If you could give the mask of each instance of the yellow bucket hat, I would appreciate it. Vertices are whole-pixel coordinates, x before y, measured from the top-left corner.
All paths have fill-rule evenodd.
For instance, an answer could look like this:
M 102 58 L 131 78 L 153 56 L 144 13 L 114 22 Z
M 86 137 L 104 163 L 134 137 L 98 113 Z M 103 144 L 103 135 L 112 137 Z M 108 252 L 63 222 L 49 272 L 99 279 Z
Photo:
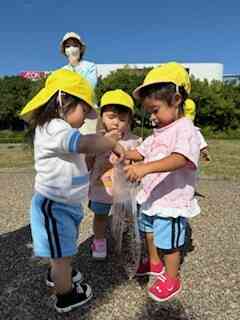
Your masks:
M 190 120 L 194 121 L 196 114 L 196 106 L 195 102 L 191 99 L 186 99 L 184 105 L 184 116 L 190 119 Z
M 89 82 L 84 78 L 80 75 L 74 72 L 64 69 L 59 69 L 50 74 L 45 83 L 45 87 L 39 91 L 39 93 L 33 97 L 21 111 L 20 116 L 26 119 L 30 116 L 31 112 L 32 112 L 47 103 L 52 96 L 60 90 L 64 92 L 72 95 L 79 98 L 87 103 L 91 107 L 95 110 L 95 105 L 94 92 Z
M 115 90 L 111 90 L 104 93 L 101 99 L 100 105 L 100 109 L 101 108 L 107 105 L 120 105 L 124 106 L 128 108 L 133 112 L 134 112 L 134 102 L 131 96 L 122 90 L 121 89 L 117 89 Z
M 191 90 L 191 86 L 190 79 L 188 73 L 184 67 L 180 64 L 175 62 L 168 62 L 170 63 L 163 64 L 159 66 L 152 69 L 146 76 L 144 80 L 143 84 L 136 88 L 133 93 L 133 96 L 138 99 L 141 98 L 139 94 L 141 89 L 145 87 L 153 84 L 162 83 L 173 83 L 178 86 L 183 86 L 186 92 L 189 94 Z

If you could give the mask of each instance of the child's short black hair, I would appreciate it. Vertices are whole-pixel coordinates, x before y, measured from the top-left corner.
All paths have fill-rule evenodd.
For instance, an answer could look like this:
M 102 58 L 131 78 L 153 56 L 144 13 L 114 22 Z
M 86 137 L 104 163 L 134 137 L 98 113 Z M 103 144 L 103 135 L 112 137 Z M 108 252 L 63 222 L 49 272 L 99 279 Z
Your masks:
M 185 100 L 187 99 L 188 95 L 186 91 L 183 86 L 181 86 L 177 87 L 174 83 L 167 82 L 165 83 L 155 83 L 142 88 L 139 93 L 140 98 L 142 101 L 146 98 L 154 97 L 154 98 L 165 101 L 170 106 L 176 93 L 178 93 L 181 95 L 182 99 L 179 109 L 180 112 L 183 113 L 183 108 Z
M 128 114 L 131 119 L 132 119 L 133 115 L 133 113 L 131 109 L 125 106 L 117 104 L 108 104 L 110 105 L 106 105 L 102 107 L 101 106 L 100 113 L 101 117 L 104 112 L 111 111 L 120 115 L 121 114 Z

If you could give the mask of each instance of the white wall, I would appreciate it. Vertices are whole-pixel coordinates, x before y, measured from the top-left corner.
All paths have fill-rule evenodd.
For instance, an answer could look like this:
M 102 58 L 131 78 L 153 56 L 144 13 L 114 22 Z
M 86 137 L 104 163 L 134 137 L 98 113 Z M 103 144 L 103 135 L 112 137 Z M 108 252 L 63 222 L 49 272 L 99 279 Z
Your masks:
M 223 81 L 223 64 L 217 63 L 183 63 L 184 66 L 190 70 L 190 75 L 192 75 L 196 78 L 200 79 L 201 80 L 207 79 L 209 81 L 216 80 Z M 127 64 L 98 64 L 97 67 L 98 71 L 98 75 L 100 75 L 104 78 L 105 77 L 112 71 L 123 68 Z M 162 63 L 154 63 L 152 64 L 128 64 L 128 67 L 133 68 L 138 68 L 140 69 L 146 67 L 153 67 L 158 65 Z

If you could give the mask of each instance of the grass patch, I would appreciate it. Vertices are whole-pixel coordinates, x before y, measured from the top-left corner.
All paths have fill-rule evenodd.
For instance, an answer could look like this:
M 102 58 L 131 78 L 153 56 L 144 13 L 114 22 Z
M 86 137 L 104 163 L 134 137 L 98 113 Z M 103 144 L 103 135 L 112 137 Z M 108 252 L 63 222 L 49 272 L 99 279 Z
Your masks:
M 209 149 L 212 160 L 209 164 L 203 163 L 200 164 L 200 176 L 207 176 L 226 179 L 237 180 L 240 178 L 240 140 L 209 140 Z
M 240 140 L 209 140 L 209 148 L 212 159 L 211 163 L 205 163 L 201 162 L 200 167 L 200 176 L 207 176 L 221 179 L 240 180 Z M 33 150 L 29 146 L 21 145 L 16 145 L 12 144 L 10 145 L 0 145 L 0 168 L 20 168 L 33 166 Z
M 4 145 L 0 145 L 0 169 L 3 168 L 23 168 L 33 166 L 33 151 L 31 147 L 21 144 L 23 145 L 11 144 L 2 144 Z
M 25 139 L 26 132 L 24 131 L 17 131 L 5 130 L 1 130 L 0 133 L 0 144 L 8 143 L 6 144 L 13 143 L 23 143 Z

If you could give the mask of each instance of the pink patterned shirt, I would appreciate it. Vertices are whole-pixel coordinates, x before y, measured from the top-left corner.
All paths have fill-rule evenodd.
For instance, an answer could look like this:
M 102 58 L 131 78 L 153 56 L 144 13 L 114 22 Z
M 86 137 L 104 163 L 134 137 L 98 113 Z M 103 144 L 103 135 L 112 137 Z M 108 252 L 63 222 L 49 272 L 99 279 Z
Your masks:
M 143 155 L 145 163 L 162 159 L 173 153 L 180 153 L 188 159 L 187 165 L 183 168 L 171 172 L 153 173 L 146 175 L 142 180 L 142 188 L 137 196 L 137 200 L 141 205 L 141 211 L 150 216 L 157 215 L 165 217 L 176 217 L 180 216 L 191 217 L 200 213 L 200 209 L 194 196 L 195 185 L 196 181 L 196 168 L 197 170 L 200 151 L 200 141 L 198 133 L 191 120 L 184 117 L 168 125 L 159 129 L 155 129 L 152 135 L 147 138 L 137 149 L 139 153 Z

